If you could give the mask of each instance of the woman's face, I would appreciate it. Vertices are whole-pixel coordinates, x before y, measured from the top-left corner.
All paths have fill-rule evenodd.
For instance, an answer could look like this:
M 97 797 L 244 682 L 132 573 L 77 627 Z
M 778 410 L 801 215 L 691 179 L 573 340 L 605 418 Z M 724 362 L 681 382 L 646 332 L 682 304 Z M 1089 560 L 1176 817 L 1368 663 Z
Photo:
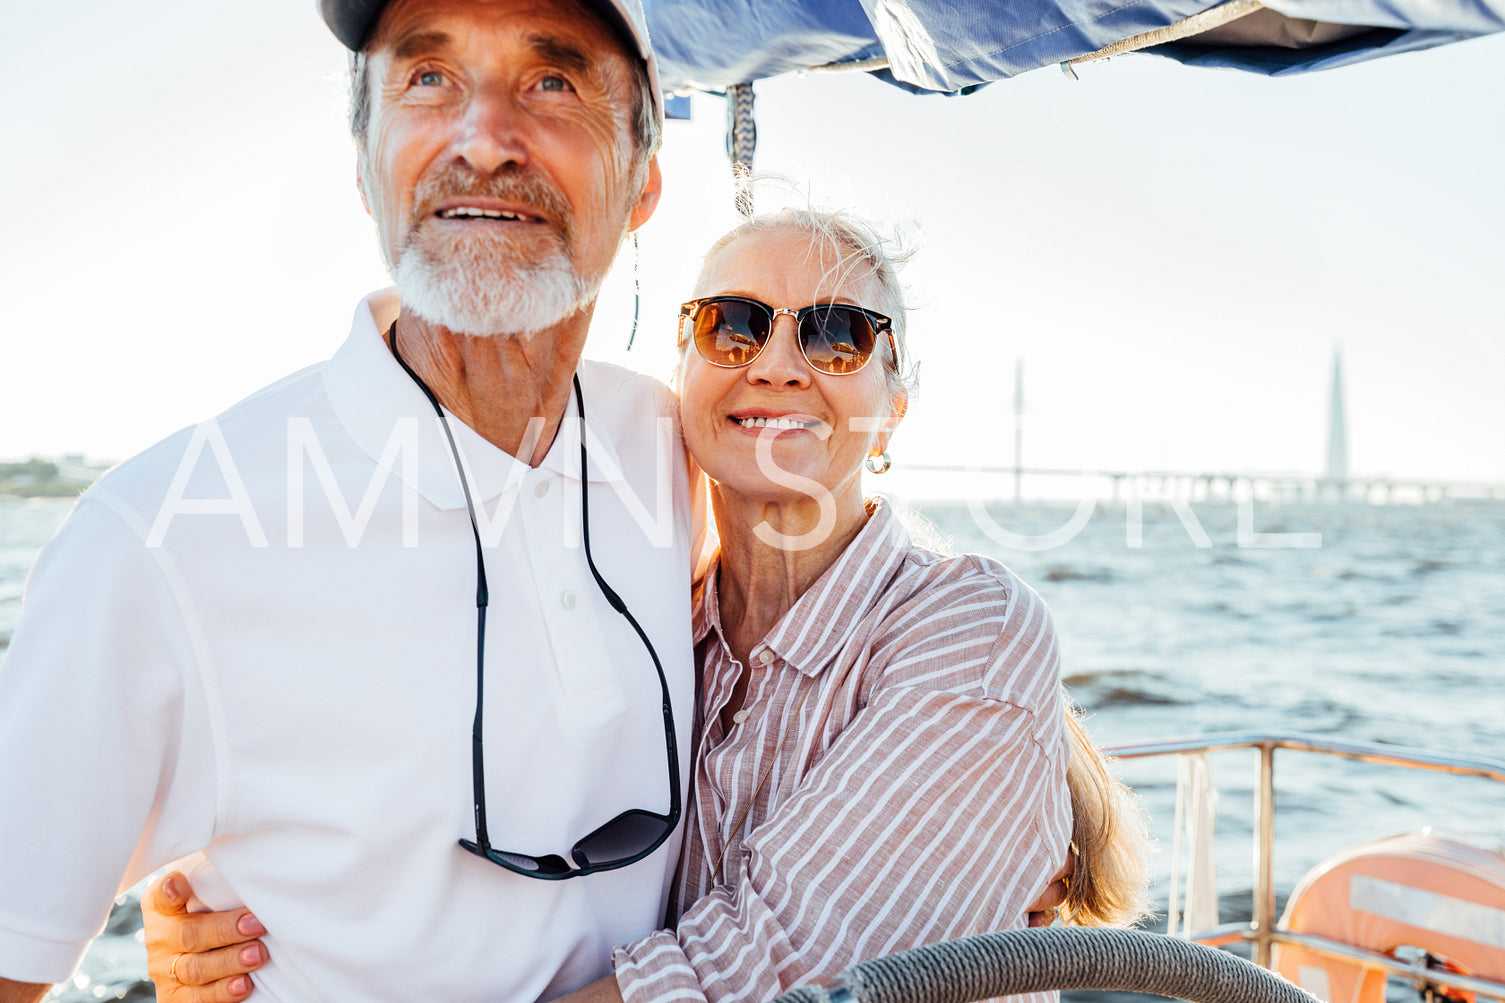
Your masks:
M 884 449 L 897 419 L 885 378 L 886 336 L 867 364 L 856 373 L 834 376 L 814 371 L 801 353 L 795 318 L 782 314 L 776 317 L 768 343 L 751 363 L 735 370 L 709 365 L 690 344 L 685 348 L 681 373 L 681 415 L 687 448 L 720 489 L 767 501 L 807 501 L 824 489 L 839 497 L 853 491 L 860 500 L 860 478 L 864 458 L 876 448 Z M 792 230 L 752 233 L 725 247 L 713 262 L 696 297 L 731 294 L 754 298 L 774 308 L 796 309 L 819 303 L 844 303 L 878 310 L 875 281 L 867 273 L 840 282 L 837 250 L 803 232 Z M 772 427 L 777 417 L 799 425 L 793 429 Z

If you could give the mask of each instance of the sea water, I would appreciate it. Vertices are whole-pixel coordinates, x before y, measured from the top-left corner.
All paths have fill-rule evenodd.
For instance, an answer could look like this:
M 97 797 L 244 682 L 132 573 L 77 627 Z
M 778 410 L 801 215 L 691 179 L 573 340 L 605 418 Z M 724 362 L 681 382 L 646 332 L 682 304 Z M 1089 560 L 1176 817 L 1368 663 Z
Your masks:
M 1505 761 L 1505 504 L 1482 501 L 1415 505 L 1305 504 L 1145 503 L 1140 511 L 1120 505 L 948 501 L 916 505 L 942 546 L 986 553 L 1006 563 L 1048 601 L 1060 637 L 1064 678 L 1098 742 L 1111 745 L 1226 732 L 1295 733 Z M 1319 860 L 1355 842 L 1430 825 L 1485 841 L 1505 836 L 1505 787 L 1481 780 L 1416 773 L 1294 752 L 1278 754 L 1275 876 L 1282 897 Z M 1212 758 L 1219 791 L 1217 850 L 1222 921 L 1250 916 L 1252 805 L 1256 764 L 1253 752 L 1225 752 Z M 133 891 L 123 897 L 74 980 L 54 994 L 62 1000 L 150 999 Z M 0 499 L 0 659 L 19 616 L 22 583 L 34 556 L 67 513 L 68 502 Z M 1176 770 L 1170 761 L 1122 761 L 1119 771 L 1140 793 L 1161 849 L 1153 868 L 1162 891 L 1169 866 Z

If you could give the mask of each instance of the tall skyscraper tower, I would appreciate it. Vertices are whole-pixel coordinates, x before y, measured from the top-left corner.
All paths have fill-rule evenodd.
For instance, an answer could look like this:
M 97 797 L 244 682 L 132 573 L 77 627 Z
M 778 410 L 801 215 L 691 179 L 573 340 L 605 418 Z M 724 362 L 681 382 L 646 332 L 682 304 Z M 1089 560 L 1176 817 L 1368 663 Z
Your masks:
M 1346 432 L 1346 421 L 1343 391 L 1341 350 L 1335 347 L 1334 354 L 1329 412 L 1329 428 L 1327 458 L 1325 477 L 1327 481 L 1342 484 L 1348 480 L 1348 470 Z

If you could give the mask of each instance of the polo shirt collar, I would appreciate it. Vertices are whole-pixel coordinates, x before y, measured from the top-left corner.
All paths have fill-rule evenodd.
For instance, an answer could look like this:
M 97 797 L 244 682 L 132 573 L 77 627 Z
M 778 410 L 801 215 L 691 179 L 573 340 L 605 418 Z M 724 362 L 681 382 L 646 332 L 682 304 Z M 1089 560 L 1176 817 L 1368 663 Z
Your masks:
M 754 650 L 766 647 L 796 670 L 813 678 L 834 660 L 902 567 L 910 548 L 909 537 L 887 499 L 874 498 L 872 511 L 864 527 L 826 572 L 809 588 Z M 693 607 L 692 626 L 694 642 L 698 645 L 713 629 L 724 638 L 717 589 L 720 566 L 718 554 L 704 577 Z
M 323 382 L 336 416 L 358 446 L 375 462 L 380 462 L 401 419 L 416 419 L 417 445 L 415 460 L 410 466 L 398 462 L 393 472 L 426 500 L 440 509 L 464 508 L 465 499 L 446 438 L 425 395 L 392 356 L 382 337 L 400 310 L 395 290 L 387 289 L 368 295 L 356 308 L 348 338 L 323 368 Z M 494 500 L 510 487 L 519 486 L 532 468 L 495 446 L 445 409 L 456 444 L 469 472 L 476 498 Z M 604 434 L 601 415 L 590 412 L 591 382 L 587 376 L 581 379 L 587 402 L 588 479 L 594 483 L 623 480 L 622 464 L 610 434 Z M 540 468 L 568 479 L 580 479 L 578 410 L 571 392 L 562 424 Z

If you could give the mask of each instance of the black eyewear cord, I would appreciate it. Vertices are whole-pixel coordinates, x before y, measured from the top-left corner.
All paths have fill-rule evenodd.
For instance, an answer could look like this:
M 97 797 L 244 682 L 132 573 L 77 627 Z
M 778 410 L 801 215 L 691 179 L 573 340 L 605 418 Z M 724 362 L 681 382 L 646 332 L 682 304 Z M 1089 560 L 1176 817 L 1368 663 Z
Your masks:
M 434 393 L 401 356 L 397 344 L 397 326 L 395 320 L 387 334 L 394 358 L 429 400 L 443 428 L 463 491 L 475 542 L 476 556 L 477 658 L 476 707 L 472 731 L 475 840 L 459 839 L 459 844 L 469 851 L 517 874 L 543 880 L 563 880 L 624 867 L 647 857 L 666 841 L 681 817 L 681 797 L 676 738 L 670 693 L 662 664 L 648 636 L 616 591 L 606 582 L 595 566 L 590 547 L 585 409 L 578 376 L 572 380 L 580 427 L 580 468 L 582 532 L 586 561 L 596 584 L 613 609 L 626 619 L 642 642 L 653 662 L 660 683 L 670 790 L 670 808 L 667 815 L 640 809 L 628 809 L 577 841 L 569 853 L 575 867 L 558 854 L 538 856 L 493 848 L 489 840 L 485 799 L 483 732 L 485 634 L 488 592 L 481 542 L 470 488 L 450 426 Z

